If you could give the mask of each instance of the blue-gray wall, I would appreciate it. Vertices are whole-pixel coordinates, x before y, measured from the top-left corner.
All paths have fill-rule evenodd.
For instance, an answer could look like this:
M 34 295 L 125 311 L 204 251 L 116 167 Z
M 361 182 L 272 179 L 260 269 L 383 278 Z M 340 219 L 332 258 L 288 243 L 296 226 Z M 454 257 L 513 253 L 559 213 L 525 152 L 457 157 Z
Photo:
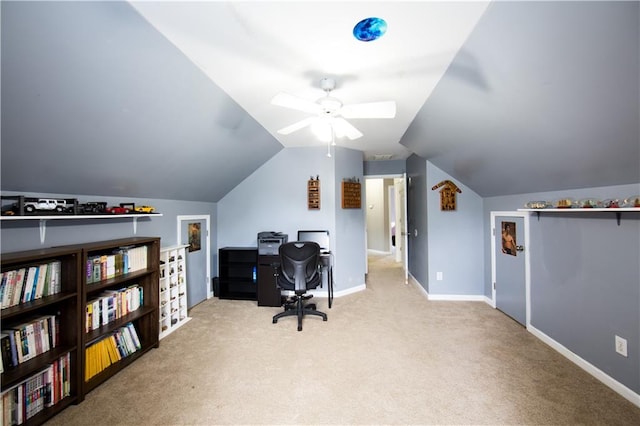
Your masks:
M 331 158 L 326 156 L 326 148 L 287 148 L 282 150 L 220 200 L 218 204 L 218 247 L 233 246 L 244 246 L 255 247 L 257 243 L 257 232 L 276 231 L 287 233 L 290 241 L 297 239 L 297 231 L 301 229 L 326 229 L 330 231 L 331 249 L 334 254 L 334 275 L 336 292 L 363 285 L 366 260 L 364 237 L 364 209 L 341 209 L 341 180 L 346 177 L 356 177 L 362 180 L 362 152 L 336 147 Z M 320 176 L 320 210 L 309 210 L 307 206 L 307 182 L 312 177 Z
M 531 260 L 531 325 L 559 344 L 602 371 L 637 394 L 640 390 L 640 212 L 623 213 L 619 227 L 614 212 L 550 213 L 542 212 L 539 219 L 534 213 L 530 221 L 529 251 Z M 490 265 L 490 241 L 489 232 L 490 212 L 516 210 L 523 207 L 527 201 L 540 200 L 553 201 L 563 197 L 584 198 L 625 198 L 640 193 L 640 184 L 626 185 L 487 198 L 484 202 L 485 244 L 485 265 Z M 614 335 L 626 338 L 628 346 L 628 358 L 615 353 Z M 491 295 L 491 271 L 488 267 L 485 274 L 485 295 Z
M 431 298 L 447 298 L 476 300 L 483 299 L 485 262 L 483 254 L 484 230 L 482 215 L 482 198 L 466 186 L 419 156 L 413 155 L 407 160 L 408 192 L 409 272 L 428 293 Z M 434 186 L 444 180 L 452 180 L 463 192 L 457 195 L 457 207 L 455 211 L 440 211 L 440 189 L 432 190 Z M 436 280 L 436 273 L 441 271 L 444 278 L 440 281 Z
M 364 176 L 389 175 L 399 175 L 403 174 L 406 170 L 406 160 L 382 160 L 380 161 L 364 161 Z
M 482 213 L 482 198 L 465 185 L 450 176 L 429 162 L 427 162 L 427 202 L 429 273 L 427 288 L 429 295 L 456 295 L 468 297 L 482 295 L 484 287 L 484 266 L 483 246 L 484 240 Z M 456 184 L 462 192 L 456 195 L 457 205 L 455 211 L 442 211 L 440 205 L 440 188 L 431 189 L 443 180 L 450 180 Z M 442 272 L 443 279 L 439 282 L 436 277 L 437 272 Z
M 364 285 L 367 261 L 366 254 L 365 229 L 365 206 L 363 203 L 361 208 L 343 209 L 341 202 L 341 183 L 344 178 L 356 178 L 363 184 L 361 188 L 361 199 L 364 204 L 363 152 L 347 149 L 336 149 L 335 154 L 335 178 L 334 191 L 336 235 L 335 233 L 336 249 L 334 261 L 335 269 L 336 291 L 353 288 Z

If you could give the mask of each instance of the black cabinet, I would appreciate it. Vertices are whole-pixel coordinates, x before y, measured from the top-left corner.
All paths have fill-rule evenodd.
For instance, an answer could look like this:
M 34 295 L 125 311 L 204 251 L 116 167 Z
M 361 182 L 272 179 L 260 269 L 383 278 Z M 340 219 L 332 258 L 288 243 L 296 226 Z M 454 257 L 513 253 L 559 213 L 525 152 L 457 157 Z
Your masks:
M 256 247 L 224 247 L 219 250 L 219 297 L 222 299 L 232 299 L 257 300 L 257 264 L 258 252 Z
M 282 305 L 281 289 L 277 287 L 275 274 L 276 268 L 279 264 L 279 256 L 273 255 L 260 255 L 258 258 L 258 279 L 257 296 L 258 306 L 267 306 L 278 307 Z

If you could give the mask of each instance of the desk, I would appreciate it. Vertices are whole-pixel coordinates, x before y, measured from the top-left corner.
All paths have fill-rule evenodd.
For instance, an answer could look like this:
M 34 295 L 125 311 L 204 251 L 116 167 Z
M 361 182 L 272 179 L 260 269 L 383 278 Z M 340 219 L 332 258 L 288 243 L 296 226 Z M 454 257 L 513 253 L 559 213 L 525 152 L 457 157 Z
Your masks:
M 279 256 L 275 255 L 259 255 L 258 258 L 257 285 L 257 300 L 258 306 L 270 306 L 277 307 L 282 306 L 283 303 L 280 289 L 277 286 L 277 280 L 275 274 L 275 269 L 279 264 Z
M 323 270 L 325 270 L 327 275 L 328 300 L 328 307 L 331 308 L 333 299 L 333 283 L 332 260 L 333 256 L 331 252 L 321 253 L 320 259 L 322 266 Z
M 277 307 L 282 306 L 283 303 L 280 289 L 277 285 L 277 280 L 275 276 L 274 269 L 279 267 L 279 256 L 273 255 L 258 255 L 258 262 L 257 287 L 257 298 L 258 306 L 268 306 Z M 320 259 L 323 274 L 327 275 L 328 301 L 328 307 L 331 308 L 333 299 L 333 289 L 332 254 L 330 252 L 321 254 Z M 324 286 L 324 279 L 322 283 Z

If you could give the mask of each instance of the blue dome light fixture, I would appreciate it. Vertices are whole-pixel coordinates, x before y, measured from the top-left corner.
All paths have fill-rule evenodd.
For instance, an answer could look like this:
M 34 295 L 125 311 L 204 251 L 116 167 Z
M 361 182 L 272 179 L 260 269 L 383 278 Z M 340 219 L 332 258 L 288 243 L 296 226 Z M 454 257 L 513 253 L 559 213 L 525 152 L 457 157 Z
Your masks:
M 353 34 L 355 38 L 361 41 L 366 42 L 377 40 L 379 38 L 384 35 L 387 29 L 387 24 L 385 20 L 380 18 L 374 17 L 369 17 L 358 22 L 355 26 L 353 30 Z

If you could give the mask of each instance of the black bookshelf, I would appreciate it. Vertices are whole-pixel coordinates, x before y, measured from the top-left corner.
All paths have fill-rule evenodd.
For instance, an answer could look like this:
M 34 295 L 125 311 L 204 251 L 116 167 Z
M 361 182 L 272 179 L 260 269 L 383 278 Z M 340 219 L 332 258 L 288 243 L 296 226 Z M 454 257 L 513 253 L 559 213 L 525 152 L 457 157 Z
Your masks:
M 219 250 L 219 298 L 226 299 L 256 300 L 257 296 L 258 252 L 256 247 L 224 247 Z

